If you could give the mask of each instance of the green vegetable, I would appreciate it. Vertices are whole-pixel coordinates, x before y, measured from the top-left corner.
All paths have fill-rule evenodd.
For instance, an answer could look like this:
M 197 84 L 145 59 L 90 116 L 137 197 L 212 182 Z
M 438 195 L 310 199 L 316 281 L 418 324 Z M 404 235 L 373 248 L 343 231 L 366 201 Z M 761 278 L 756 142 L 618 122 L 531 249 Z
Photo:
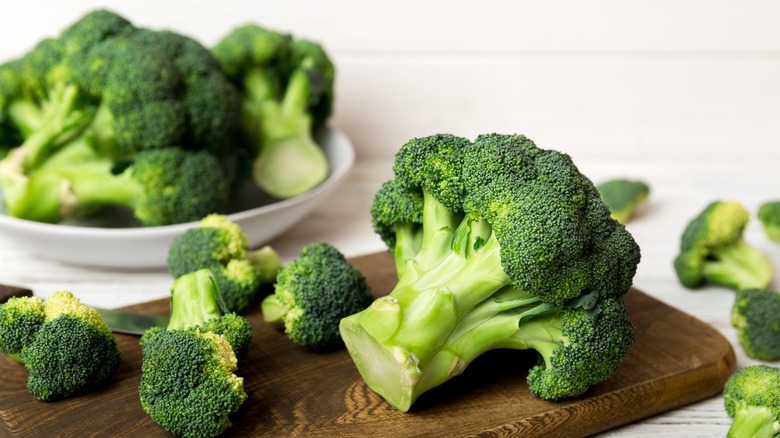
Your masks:
M 275 251 L 269 245 L 254 251 L 249 251 L 247 238 L 242 229 L 223 215 L 211 214 L 202 219 L 198 227 L 190 229 L 180 236 L 174 239 L 169 248 L 167 262 L 169 270 L 176 279 L 185 274 L 202 269 L 210 269 L 219 285 L 221 305 L 232 312 L 241 312 L 253 303 L 262 285 L 273 283 L 276 278 L 277 272 L 282 266 L 281 261 Z
M 290 198 L 314 188 L 328 176 L 329 165 L 324 152 L 313 139 L 313 129 L 323 124 L 331 112 L 333 96 L 334 66 L 320 44 L 305 40 L 294 40 L 291 36 L 250 24 L 235 29 L 216 44 L 212 50 L 223 70 L 239 90 L 243 103 L 243 134 L 253 158 L 252 176 L 257 185 L 271 195 L 278 198 Z
M 102 388 L 108 383 L 119 365 L 120 355 L 113 335 L 95 310 L 81 303 L 70 291 L 60 291 L 53 294 L 43 301 L 36 297 L 13 297 L 0 306 L 0 351 L 23 363 L 29 372 L 28 389 L 37 400 L 53 401 Z
M 693 219 L 689 222 L 682 235 L 680 251 L 674 261 L 674 267 L 679 280 L 687 288 L 697 288 L 708 282 L 722 285 L 736 289 L 766 288 L 774 276 L 774 268 L 767 256 L 744 240 L 743 236 L 744 230 L 749 220 L 749 213 L 740 203 L 729 201 L 716 201 L 711 203 Z
M 139 393 L 142 408 L 158 425 L 175 435 L 186 437 L 214 437 L 225 431 L 231 424 L 229 416 L 238 410 L 247 398 L 243 378 L 237 376 L 238 360 L 246 356 L 252 336 L 252 328 L 244 318 L 233 313 L 226 313 L 219 305 L 218 286 L 210 270 L 199 270 L 176 279 L 171 290 L 171 318 L 168 328 L 153 328 L 145 332 L 141 339 L 142 363 Z
M 772 361 L 780 359 L 780 318 L 780 294 L 761 289 L 738 290 L 731 314 L 731 323 L 737 330 L 738 340 L 747 355 L 755 359 Z
M 340 319 L 367 308 L 373 300 L 364 276 L 348 263 L 342 254 L 334 247 L 325 243 L 315 243 L 303 248 L 298 258 L 280 270 L 275 285 L 275 292 L 264 299 L 262 303 L 262 313 L 266 322 L 284 325 L 286 335 L 295 343 L 317 351 L 327 350 L 343 346 L 339 331 Z
M 621 223 L 627 223 L 634 215 L 641 205 L 645 203 L 650 193 L 650 189 L 648 185 L 642 181 L 637 181 L 625 179 L 613 179 L 597 185 L 596 187 L 602 199 L 610 210 L 612 217 Z
M 776 242 L 780 242 L 780 201 L 771 201 L 762 204 L 758 211 L 758 217 L 762 224 L 765 232 L 768 238 Z
M 535 349 L 540 361 L 528 374 L 529 389 L 539 397 L 555 400 L 579 395 L 609 376 L 623 360 L 633 342 L 633 331 L 621 297 L 630 287 L 640 257 L 639 248 L 624 227 L 612 218 L 592 183 L 580 173 L 567 155 L 539 148 L 525 136 L 492 134 L 479 136 L 474 142 L 450 135 L 438 135 L 410 140 L 396 155 L 393 180 L 379 190 L 371 210 L 376 230 L 396 257 L 400 280 L 390 294 L 375 301 L 368 309 L 343 319 L 339 327 L 345 344 L 366 383 L 400 411 L 407 411 L 420 395 L 463 372 L 472 360 L 488 350 L 499 348 Z
M 136 27 L 113 11 L 97 10 L 85 15 L 55 38 L 44 40 L 19 59 L 0 66 L 0 79 L 6 82 L 0 86 L 0 145 L 13 145 L 0 164 L 0 187 L 3 191 L 5 211 L 14 216 L 30 220 L 57 221 L 64 215 L 29 206 L 32 199 L 44 198 L 54 203 L 52 192 L 74 182 L 51 175 L 52 171 L 71 166 L 88 166 L 77 170 L 91 173 L 95 166 L 119 172 L 129 162 L 135 162 L 141 152 L 165 148 L 198 151 L 212 155 L 203 185 L 211 183 L 224 191 L 233 175 L 228 172 L 236 158 L 234 143 L 241 108 L 238 94 L 208 50 L 190 38 L 168 31 L 154 31 Z M 190 204 L 201 203 L 197 208 L 199 216 L 177 213 L 172 216 L 154 217 L 143 225 L 158 225 L 196 220 L 223 207 L 226 195 L 210 196 L 217 190 L 212 190 L 205 196 L 191 196 Z M 118 188 L 116 181 L 99 190 L 104 178 L 93 182 L 91 190 L 101 192 L 109 204 L 121 202 L 105 192 Z M 83 208 L 79 213 L 94 213 L 100 209 Z M 169 210 L 179 210 L 176 204 L 165 206 Z M 124 197 L 132 187 L 120 191 Z
M 780 369 L 764 365 L 755 365 L 738 370 L 727 380 L 723 391 L 725 403 L 725 408 L 729 416 L 734 419 L 726 437 L 733 438 L 771 438 L 780 435 Z

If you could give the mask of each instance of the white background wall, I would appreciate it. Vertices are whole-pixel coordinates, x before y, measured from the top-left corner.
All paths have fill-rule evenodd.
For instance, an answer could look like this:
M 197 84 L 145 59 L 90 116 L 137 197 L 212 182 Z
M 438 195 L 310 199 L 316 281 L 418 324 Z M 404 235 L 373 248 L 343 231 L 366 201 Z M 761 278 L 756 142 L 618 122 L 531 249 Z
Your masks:
M 470 137 L 484 132 L 525 133 L 543 147 L 562 150 L 581 160 L 612 158 L 662 162 L 670 160 L 756 161 L 780 159 L 780 1 L 676 1 L 495 1 L 413 1 L 373 2 L 354 0 L 304 1 L 242 1 L 234 0 L 38 1 L 0 3 L 0 61 L 22 54 L 44 36 L 51 36 L 91 9 L 106 6 L 141 26 L 175 29 L 210 45 L 235 26 L 249 21 L 320 41 L 330 52 L 338 68 L 336 109 L 332 123 L 348 133 L 362 158 L 388 156 L 409 138 L 445 131 Z

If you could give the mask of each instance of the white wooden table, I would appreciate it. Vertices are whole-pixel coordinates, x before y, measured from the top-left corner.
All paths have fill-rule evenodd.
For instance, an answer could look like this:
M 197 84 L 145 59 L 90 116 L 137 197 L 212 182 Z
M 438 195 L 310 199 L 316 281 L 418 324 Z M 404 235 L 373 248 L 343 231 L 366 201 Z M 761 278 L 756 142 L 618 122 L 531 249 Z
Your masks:
M 755 164 L 709 163 L 705 165 L 677 165 L 665 163 L 581 162 L 579 168 L 595 181 L 614 176 L 629 176 L 643 179 L 652 186 L 651 197 L 639 216 L 627 226 L 642 248 L 642 259 L 635 280 L 635 287 L 712 325 L 735 346 L 739 367 L 754 363 L 745 356 L 736 342 L 735 333 L 728 320 L 734 292 L 722 288 L 710 287 L 695 291 L 686 290 L 678 284 L 672 268 L 672 260 L 677 252 L 680 234 L 686 223 L 710 201 L 718 198 L 742 201 L 753 213 L 773 187 L 780 187 L 780 178 L 771 163 Z M 13 244 L 0 234 L 0 282 L 28 286 L 42 297 L 61 289 L 71 290 L 91 306 L 116 307 L 166 297 L 172 280 L 164 269 L 145 271 L 125 271 L 87 268 L 50 261 Z M 325 241 L 335 245 L 349 257 L 384 250 L 383 244 L 371 230 L 369 208 L 375 189 L 390 176 L 390 160 L 359 160 L 340 190 L 283 236 L 271 242 L 286 262 L 295 256 L 302 246 L 310 242 Z M 709 399 L 605 433 L 609 437 L 647 436 L 702 437 L 724 436 L 730 422 L 723 408 L 721 396 Z M 755 218 L 746 231 L 746 239 L 765 252 L 780 266 L 780 244 L 769 243 Z

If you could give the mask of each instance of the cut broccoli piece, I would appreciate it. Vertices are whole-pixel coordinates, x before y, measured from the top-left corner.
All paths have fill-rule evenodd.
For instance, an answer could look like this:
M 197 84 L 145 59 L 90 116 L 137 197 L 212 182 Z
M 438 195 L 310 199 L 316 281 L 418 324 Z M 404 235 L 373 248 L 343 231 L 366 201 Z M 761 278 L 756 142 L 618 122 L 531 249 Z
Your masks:
M 702 212 L 689 222 L 682 235 L 681 240 L 680 252 L 674 260 L 674 267 L 681 284 L 689 288 L 697 288 L 709 282 L 726 286 L 735 289 L 766 288 L 774 276 L 774 268 L 767 256 L 744 240 L 743 233 L 749 219 L 749 213 L 740 203 L 728 201 L 716 201 L 709 204 Z
M 373 299 L 364 277 L 356 268 L 352 267 L 335 247 L 325 243 L 314 243 L 303 248 L 298 259 L 293 261 L 279 271 L 275 285 L 275 292 L 264 299 L 262 303 L 262 312 L 265 321 L 274 324 L 283 324 L 286 334 L 294 343 L 316 351 L 328 350 L 343 346 L 339 331 L 339 323 L 341 319 L 364 309 L 370 305 Z
M 738 340 L 747 355 L 755 359 L 772 361 L 780 359 L 780 312 L 780 295 L 773 292 L 761 289 L 738 290 L 731 314 L 731 323 L 737 330 Z
M 758 217 L 762 224 L 767 237 L 773 241 L 780 242 L 780 201 L 771 201 L 762 204 L 758 211 Z
M 733 422 L 726 436 L 732 438 L 748 437 L 753 438 L 771 438 L 780 435 L 780 369 L 764 365 L 756 365 L 741 369 L 732 374 L 725 384 L 723 392 L 725 408 L 729 416 L 733 418 Z
M 248 251 L 248 240 L 242 229 L 223 215 L 211 214 L 202 219 L 199 226 L 191 229 L 175 239 L 169 247 L 167 262 L 169 270 L 175 278 L 200 269 L 210 269 L 215 277 L 220 289 L 220 298 L 224 307 L 233 312 L 241 312 L 253 303 L 262 285 L 273 283 L 276 278 L 276 274 L 282 265 L 278 255 L 269 245 L 254 251 Z
M 612 217 L 621 223 L 625 224 L 632 218 L 641 205 L 645 203 L 650 193 L 650 189 L 648 185 L 642 181 L 638 181 L 625 179 L 613 179 L 597 185 L 596 187 L 602 199 L 610 210 Z
M 348 350 L 366 383 L 400 411 L 407 411 L 420 395 L 461 373 L 481 353 L 496 348 L 535 349 L 540 357 L 539 365 L 530 371 L 528 381 L 531 391 L 539 397 L 555 400 L 579 395 L 614 372 L 633 344 L 633 332 L 621 296 L 629 289 L 640 258 L 639 248 L 624 226 L 613 219 L 592 183 L 578 171 L 567 155 L 539 148 L 523 135 L 481 135 L 474 141 L 444 134 L 410 140 L 396 155 L 393 180 L 379 189 L 372 208 L 374 227 L 395 255 L 399 281 L 390 294 L 375 301 L 369 308 L 341 320 L 340 331 Z
M 272 196 L 279 198 L 293 197 L 314 188 L 328 176 L 329 164 L 323 150 L 313 139 L 313 128 L 323 123 L 330 114 L 333 97 L 334 66 L 320 45 L 306 40 L 293 40 L 290 36 L 250 24 L 237 28 L 218 42 L 212 50 L 223 69 L 239 90 L 243 102 L 244 136 L 254 152 L 252 176 L 256 184 Z
M 29 372 L 27 388 L 36 399 L 44 401 L 54 401 L 104 387 L 118 367 L 120 356 L 113 334 L 103 322 L 96 310 L 81 303 L 70 291 L 60 291 L 53 294 L 43 301 L 36 297 L 13 297 L 0 306 L 0 349 L 6 354 L 20 361 Z
M 229 415 L 238 410 L 247 397 L 243 379 L 235 374 L 239 360 L 246 355 L 252 335 L 252 328 L 244 318 L 231 313 L 226 314 L 219 304 L 217 284 L 210 270 L 200 270 L 182 276 L 175 281 L 171 290 L 171 320 L 166 330 L 158 327 L 146 331 L 141 339 L 142 363 L 139 393 L 142 408 L 158 425 L 177 436 L 194 437 L 214 437 L 225 431 L 231 424 Z

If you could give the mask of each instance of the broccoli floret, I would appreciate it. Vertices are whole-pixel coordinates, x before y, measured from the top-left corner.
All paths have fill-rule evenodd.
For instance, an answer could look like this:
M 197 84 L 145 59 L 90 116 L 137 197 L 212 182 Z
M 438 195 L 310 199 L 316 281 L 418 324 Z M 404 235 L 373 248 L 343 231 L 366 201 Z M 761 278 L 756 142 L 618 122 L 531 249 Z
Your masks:
M 226 203 L 228 194 L 228 182 L 215 156 L 202 151 L 188 151 L 172 147 L 138 152 L 131 163 L 117 173 L 117 165 L 110 160 L 98 157 L 90 161 L 60 166 L 51 164 L 39 170 L 28 182 L 28 190 L 12 210 L 15 216 L 43 222 L 56 222 L 63 219 L 85 216 L 102 207 L 113 205 L 128 208 L 142 225 L 151 226 L 174 224 L 199 220 L 209 214 L 220 211 Z M 75 143 L 59 153 L 86 156 L 90 151 L 82 152 Z M 56 155 L 51 161 L 58 162 Z
M 36 297 L 13 297 L 0 306 L 0 350 L 23 363 L 29 372 L 28 389 L 37 400 L 54 401 L 100 388 L 106 385 L 119 365 L 120 355 L 113 334 L 103 322 L 96 310 L 81 303 L 70 291 L 60 291 L 53 294 L 43 301 Z
M 224 311 L 219 305 L 217 282 L 209 270 L 201 270 L 184 275 L 175 281 L 171 290 L 171 320 L 166 330 L 158 327 L 146 331 L 141 339 L 142 363 L 139 393 L 142 408 L 158 425 L 177 436 L 190 437 L 211 437 L 219 435 L 231 425 L 229 415 L 238 410 L 247 397 L 243 379 L 234 374 L 238 367 L 238 360 L 245 356 L 252 336 L 252 328 L 244 318 Z
M 767 256 L 743 239 L 744 230 L 749 220 L 749 213 L 740 203 L 729 201 L 714 201 L 689 222 L 682 235 L 681 240 L 680 252 L 674 260 L 674 267 L 681 284 L 689 288 L 697 288 L 709 282 L 737 289 L 766 288 L 774 276 L 774 268 Z
M 738 291 L 731 312 L 731 323 L 737 330 L 738 340 L 747 355 L 755 359 L 772 361 L 780 359 L 780 321 L 778 317 L 780 313 L 780 295 L 771 291 L 760 289 L 747 289 Z
M 293 261 L 279 271 L 275 285 L 275 292 L 264 299 L 262 303 L 262 313 L 265 321 L 274 324 L 283 325 L 287 336 L 292 342 L 316 351 L 329 350 L 343 346 L 339 331 L 339 323 L 341 319 L 364 309 L 370 305 L 373 299 L 364 277 L 359 271 L 348 263 L 342 253 L 334 247 L 326 243 L 316 243 L 305 246 L 297 259 Z
M 732 374 L 725 384 L 723 389 L 725 409 L 729 416 L 733 418 L 733 422 L 726 436 L 736 438 L 746 437 L 755 438 L 771 438 L 780 435 L 780 369 L 764 365 L 755 365 L 738 370 Z
M 596 187 L 602 199 L 610 210 L 612 217 L 621 223 L 627 223 L 634 215 L 641 205 L 645 203 L 650 193 L 650 188 L 645 182 L 636 180 L 620 179 L 614 179 L 598 184 Z
M 323 150 L 313 139 L 313 126 L 323 123 L 330 113 L 332 104 L 334 70 L 333 65 L 320 45 L 306 40 L 294 40 L 290 36 L 249 24 L 235 29 L 216 44 L 212 51 L 226 73 L 237 87 L 243 102 L 244 136 L 254 151 L 252 176 L 257 185 L 273 197 L 289 198 L 310 190 L 326 178 L 329 171 L 329 164 Z
M 396 261 L 400 266 L 398 283 L 389 295 L 376 300 L 368 309 L 341 320 L 341 336 L 366 383 L 401 411 L 407 411 L 419 395 L 463 372 L 470 362 L 485 351 L 497 348 L 536 349 L 541 363 L 530 371 L 528 381 L 532 393 L 549 400 L 577 396 L 615 371 L 633 343 L 633 332 L 621 296 L 629 289 L 640 258 L 638 246 L 623 225 L 614 220 L 590 180 L 580 173 L 567 155 L 539 148 L 524 135 L 481 135 L 474 142 L 447 134 L 410 140 L 397 154 L 394 166 L 395 178 L 378 191 L 372 210 L 374 225 L 392 252 L 404 247 Z
M 758 213 L 758 217 L 762 224 L 767 237 L 771 240 L 776 242 L 780 242 L 780 201 L 771 201 L 762 204 L 759 208 Z
M 282 265 L 278 255 L 269 245 L 254 251 L 248 250 L 248 240 L 242 229 L 223 215 L 211 214 L 202 219 L 199 226 L 191 229 L 174 239 L 169 248 L 167 263 L 169 270 L 175 279 L 187 273 L 202 269 L 210 269 L 215 277 L 220 289 L 220 297 L 224 307 L 233 312 L 241 312 L 253 303 L 262 285 L 273 283 L 276 278 L 276 274 Z

